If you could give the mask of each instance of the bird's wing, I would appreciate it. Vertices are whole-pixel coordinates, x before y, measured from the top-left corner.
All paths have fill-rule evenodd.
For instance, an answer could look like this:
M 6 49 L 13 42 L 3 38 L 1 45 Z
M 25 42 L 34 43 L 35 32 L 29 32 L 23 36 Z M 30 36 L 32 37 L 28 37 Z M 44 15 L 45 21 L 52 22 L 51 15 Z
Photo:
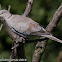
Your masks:
M 9 27 L 12 28 L 12 27 L 19 31 L 23 33 L 25 31 L 29 28 L 29 22 L 28 21 L 26 22 L 24 18 L 23 20 L 23 17 L 19 15 L 13 15 L 8 19 L 6 20 Z
M 12 27 L 16 29 L 16 30 L 21 32 L 24 33 L 30 34 L 32 32 L 36 32 L 41 30 L 41 26 L 36 22 L 31 19 L 31 18 L 19 15 L 12 15 L 7 21 L 8 25 L 12 28 Z

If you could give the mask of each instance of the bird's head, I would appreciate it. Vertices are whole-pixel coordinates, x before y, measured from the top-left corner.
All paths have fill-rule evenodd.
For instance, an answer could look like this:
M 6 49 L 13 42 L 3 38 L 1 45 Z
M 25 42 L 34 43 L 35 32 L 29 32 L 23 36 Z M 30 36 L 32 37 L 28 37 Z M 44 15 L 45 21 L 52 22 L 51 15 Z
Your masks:
M 11 14 L 8 10 L 4 9 L 1 8 L 1 5 L 0 7 L 0 17 L 5 18 L 5 19 L 9 17 Z
M 0 10 L 0 15 L 1 15 L 8 12 L 7 10 L 3 9 L 4 10 Z
M 11 17 L 11 13 L 7 10 L 3 9 L 5 10 L 0 10 L 0 18 L 7 19 L 10 15 Z

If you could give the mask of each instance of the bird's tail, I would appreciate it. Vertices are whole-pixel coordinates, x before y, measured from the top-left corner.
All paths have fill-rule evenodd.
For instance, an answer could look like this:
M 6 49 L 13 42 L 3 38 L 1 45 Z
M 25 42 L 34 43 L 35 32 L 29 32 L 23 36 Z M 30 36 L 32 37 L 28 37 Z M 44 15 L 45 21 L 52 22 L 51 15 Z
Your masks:
M 52 35 L 40 35 L 46 37 L 52 40 L 62 43 L 62 40 L 61 40 L 57 38 Z

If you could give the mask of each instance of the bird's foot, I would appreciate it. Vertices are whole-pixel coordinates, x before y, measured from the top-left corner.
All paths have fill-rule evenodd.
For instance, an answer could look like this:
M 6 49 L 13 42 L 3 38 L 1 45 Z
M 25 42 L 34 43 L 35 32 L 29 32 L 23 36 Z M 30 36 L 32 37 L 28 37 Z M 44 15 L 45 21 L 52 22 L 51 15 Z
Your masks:
M 18 47 L 19 45 L 19 43 L 25 43 L 25 39 L 22 37 L 17 36 L 16 40 L 13 42 L 17 43 L 10 49 L 14 49 Z
M 25 43 L 25 39 L 21 36 L 22 37 L 17 37 L 16 39 L 16 43 Z

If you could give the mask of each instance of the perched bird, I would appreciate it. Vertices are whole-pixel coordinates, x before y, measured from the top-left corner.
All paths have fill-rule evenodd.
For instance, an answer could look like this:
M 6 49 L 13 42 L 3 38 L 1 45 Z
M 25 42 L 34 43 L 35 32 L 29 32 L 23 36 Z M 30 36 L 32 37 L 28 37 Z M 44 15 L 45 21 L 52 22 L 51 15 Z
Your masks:
M 52 40 L 62 43 L 62 40 L 59 39 L 55 37 L 44 29 L 43 27 L 38 24 L 38 23 L 34 21 L 30 18 L 23 15 L 21 15 L 11 14 L 9 11 L 5 10 L 0 10 L 0 18 L 1 16 L 4 20 L 5 18 L 5 22 L 6 21 L 8 25 L 14 33 L 25 38 L 28 36 L 29 38 L 30 35 L 35 36 L 33 35 L 38 36 L 39 36 L 42 37 L 40 36 L 46 37 Z

